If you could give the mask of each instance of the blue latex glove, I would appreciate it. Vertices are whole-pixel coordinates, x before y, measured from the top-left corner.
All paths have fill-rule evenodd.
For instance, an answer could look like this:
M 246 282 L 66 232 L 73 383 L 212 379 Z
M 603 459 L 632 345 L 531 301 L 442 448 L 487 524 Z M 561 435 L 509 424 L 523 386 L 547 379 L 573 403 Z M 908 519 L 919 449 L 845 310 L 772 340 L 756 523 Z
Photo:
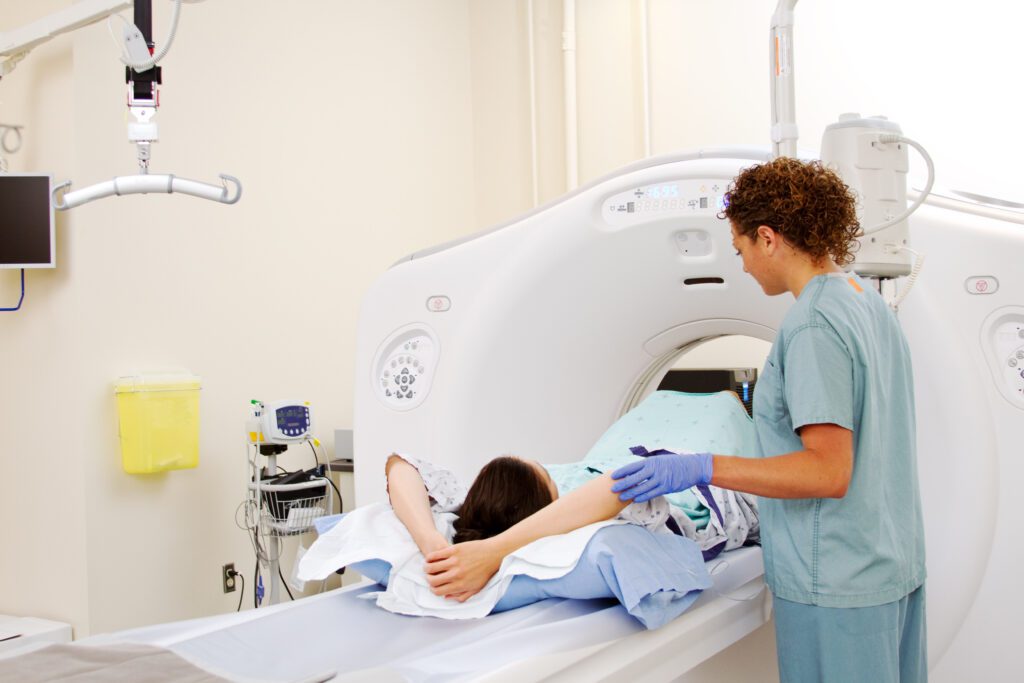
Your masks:
M 697 484 L 705 485 L 711 483 L 713 458 L 711 453 L 686 454 L 664 453 L 630 463 L 615 470 L 611 477 L 616 480 L 612 487 L 612 492 L 618 493 L 621 501 L 643 502 L 662 495 L 686 490 Z

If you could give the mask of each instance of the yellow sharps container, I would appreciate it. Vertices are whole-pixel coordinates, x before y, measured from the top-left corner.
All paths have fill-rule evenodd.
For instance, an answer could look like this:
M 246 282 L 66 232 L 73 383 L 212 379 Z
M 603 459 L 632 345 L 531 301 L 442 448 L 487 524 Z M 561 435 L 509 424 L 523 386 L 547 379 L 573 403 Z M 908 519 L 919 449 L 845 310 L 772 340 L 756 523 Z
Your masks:
M 118 407 L 119 427 L 123 469 L 129 473 L 154 473 L 177 469 L 193 468 L 198 465 L 199 441 L 199 400 L 200 378 L 187 374 L 156 374 L 122 377 L 114 384 Z

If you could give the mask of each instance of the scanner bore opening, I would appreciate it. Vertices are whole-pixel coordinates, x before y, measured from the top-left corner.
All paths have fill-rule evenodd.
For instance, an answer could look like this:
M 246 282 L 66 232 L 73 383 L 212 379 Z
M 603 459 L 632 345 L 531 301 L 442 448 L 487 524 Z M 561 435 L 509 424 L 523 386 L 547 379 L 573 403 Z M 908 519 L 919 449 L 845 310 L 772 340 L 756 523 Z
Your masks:
M 770 343 L 762 339 L 744 335 L 724 335 L 700 339 L 668 353 L 656 361 L 638 381 L 622 413 L 629 411 L 650 394 L 659 389 L 704 393 L 726 390 L 736 391 L 749 413 L 752 403 L 754 389 L 771 347 Z

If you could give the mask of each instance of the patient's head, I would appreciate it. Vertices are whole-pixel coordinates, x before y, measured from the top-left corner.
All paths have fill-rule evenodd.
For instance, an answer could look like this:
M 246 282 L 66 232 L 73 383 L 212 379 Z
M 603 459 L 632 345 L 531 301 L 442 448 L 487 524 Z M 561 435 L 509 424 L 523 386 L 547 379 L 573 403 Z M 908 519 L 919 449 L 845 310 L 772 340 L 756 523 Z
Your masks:
M 455 523 L 455 543 L 488 538 L 498 534 L 552 502 L 557 496 L 557 488 L 546 471 L 539 463 L 510 456 L 502 456 L 487 463 L 476 477 L 459 511 L 459 518 Z

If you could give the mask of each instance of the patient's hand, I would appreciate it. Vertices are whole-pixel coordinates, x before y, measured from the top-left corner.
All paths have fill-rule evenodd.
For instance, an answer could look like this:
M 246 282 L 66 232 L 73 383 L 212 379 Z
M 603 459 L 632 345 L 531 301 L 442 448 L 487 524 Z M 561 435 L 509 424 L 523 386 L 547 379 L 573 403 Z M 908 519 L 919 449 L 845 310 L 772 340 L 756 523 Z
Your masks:
M 425 572 L 433 593 L 462 602 L 481 590 L 500 567 L 501 557 L 486 540 L 470 541 L 453 545 L 431 553 L 426 556 Z

